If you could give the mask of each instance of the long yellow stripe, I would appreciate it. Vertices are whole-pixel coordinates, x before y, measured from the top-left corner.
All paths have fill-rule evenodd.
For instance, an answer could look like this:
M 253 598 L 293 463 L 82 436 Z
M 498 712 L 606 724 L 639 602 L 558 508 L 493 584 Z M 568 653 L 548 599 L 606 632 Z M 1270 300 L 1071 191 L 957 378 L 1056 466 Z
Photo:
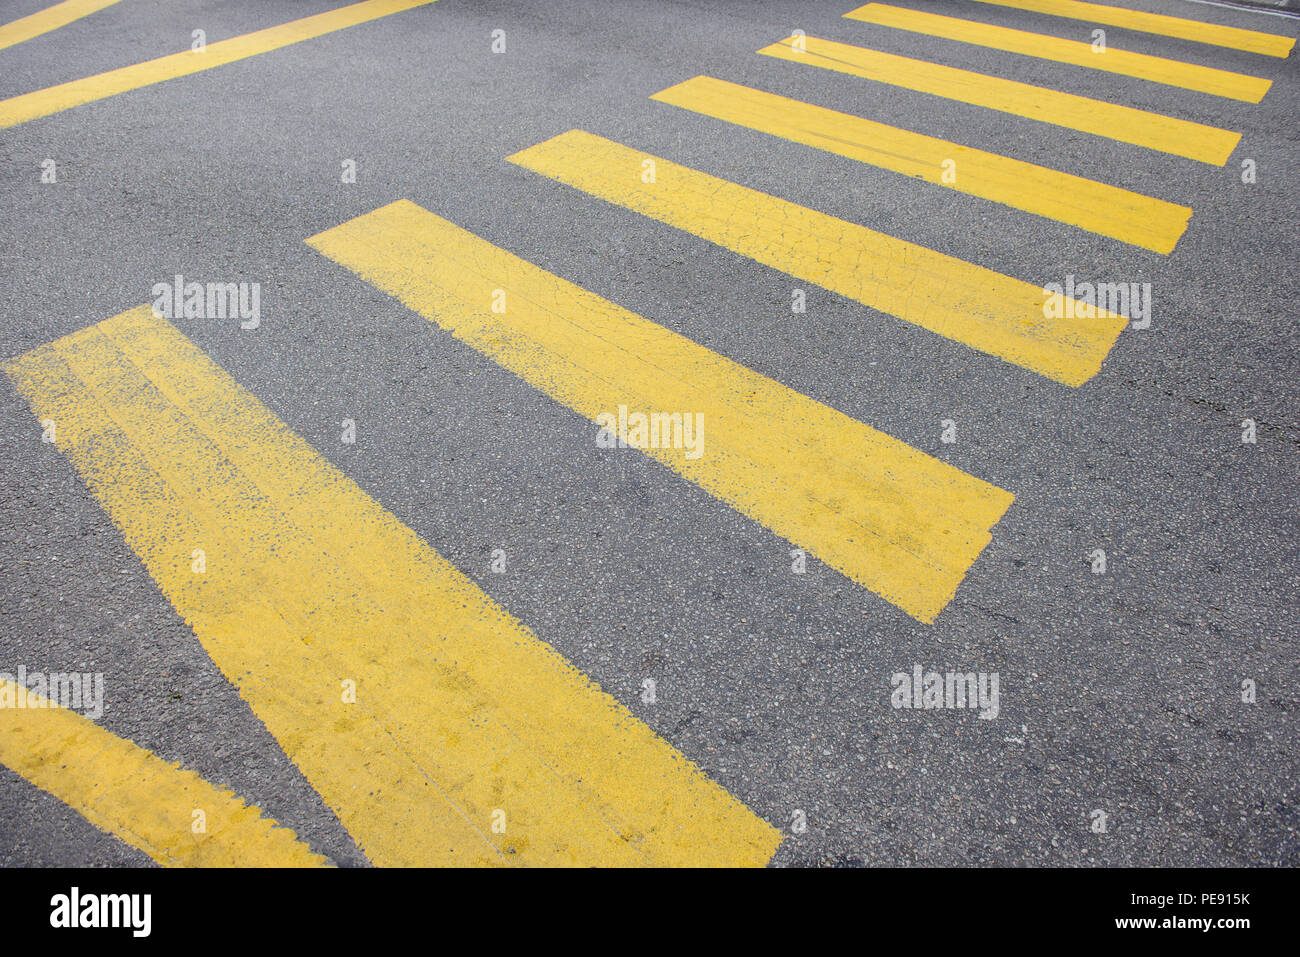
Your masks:
M 1099 53 L 1088 43 L 907 9 L 880 3 L 870 3 L 843 16 L 858 21 L 905 30 L 1071 65 L 1089 68 L 1257 104 L 1272 85 L 1267 79 L 1114 48 L 1108 45 Z
M 55 419 L 58 442 L 177 610 L 188 621 L 210 654 L 375 864 L 710 865 L 765 864 L 780 836 L 536 637 L 311 448 L 165 321 L 143 306 L 39 348 L 6 368 L 39 417 Z M 194 549 L 205 551 L 206 571 L 192 571 Z M 347 701 L 345 682 L 355 683 L 355 702 Z
M 818 38 L 806 37 L 804 51 L 793 48 L 797 38 L 790 37 L 757 51 L 762 54 L 832 70 L 1108 138 L 1223 167 L 1240 139 L 1240 134 L 1197 123 L 1036 86 Z
M 1281 35 L 1215 24 L 1076 0 L 976 0 L 984 3 L 1095 23 L 1281 58 L 1287 57 L 1293 48 L 1296 40 Z
M 644 451 L 711 494 L 805 549 L 922 621 L 931 622 L 953 594 L 1013 498 L 1011 494 L 972 477 L 508 253 L 412 203 L 401 200 L 308 239 L 309 244 L 573 410 L 597 422 L 621 409 L 703 416 L 704 453 L 692 459 L 684 449 L 646 447 Z M 504 294 L 505 313 L 491 311 L 496 289 Z
M 702 75 L 655 94 L 650 98 L 727 121 L 1049 218 L 1165 254 L 1171 252 L 1187 226 L 1192 209 L 1072 175 Z
M 196 73 L 327 34 L 345 28 L 432 3 L 436 0 L 364 0 L 358 3 L 207 45 L 203 52 L 185 51 L 0 101 L 0 129 L 167 80 Z
M 627 147 L 575 129 L 508 157 L 510 161 L 556 180 L 694 234 L 754 260 L 898 318 L 1069 385 L 1080 385 L 1096 374 L 1126 321 L 1108 313 L 1100 319 L 1046 319 L 1043 312 L 1044 294 L 1039 287 Z M 645 184 L 641 178 L 644 160 L 654 161 L 657 181 Z
M 292 831 L 263 816 L 260 810 L 227 791 L 127 740 L 9 679 L 0 682 L 0 763 L 85 816 L 92 824 L 141 850 L 161 865 L 193 867 L 320 867 L 329 863 L 298 840 Z M 203 811 L 201 832 L 195 834 L 195 811 Z
M 69 23 L 120 2 L 120 0 L 65 0 L 37 12 L 0 26 L 0 50 L 4 49 L 59 28 Z

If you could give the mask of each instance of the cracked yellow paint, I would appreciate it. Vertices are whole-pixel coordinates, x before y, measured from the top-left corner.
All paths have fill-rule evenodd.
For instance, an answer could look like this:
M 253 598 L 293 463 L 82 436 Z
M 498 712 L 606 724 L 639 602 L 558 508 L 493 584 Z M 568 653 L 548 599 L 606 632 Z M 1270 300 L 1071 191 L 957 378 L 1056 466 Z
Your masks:
M 1010 80 L 813 37 L 790 37 L 757 51 L 762 54 L 864 78 L 1103 137 L 1218 166 L 1224 166 L 1242 135 L 1202 124 Z M 796 39 L 803 44 L 804 50 L 795 49 Z
M 984 3 L 1181 39 L 1281 58 L 1287 57 L 1293 48 L 1296 40 L 1281 35 L 1157 14 L 1076 0 L 976 0 Z
M 40 347 L 4 367 L 39 419 L 54 419 L 57 441 L 162 590 L 216 662 L 375 865 L 762 865 L 769 859 L 781 836 L 546 645 L 295 434 L 167 322 L 144 305 Z M 203 569 L 195 571 L 195 550 L 203 551 Z
M 1192 209 L 1054 170 L 706 76 L 699 76 L 652 95 L 653 99 L 767 133 L 1071 225 L 1164 254 L 1171 252 L 1186 228 Z
M 320 867 L 329 864 L 293 834 L 232 793 L 124 738 L 118 737 L 96 723 L 12 681 L 0 680 L 0 699 L 15 705 L 0 707 L 0 763 L 63 802 L 100 829 L 141 850 L 162 866 L 205 867 Z M 202 811 L 202 830 L 196 834 L 194 811 Z
M 702 416 L 707 435 L 702 455 L 693 459 L 677 448 L 644 448 L 644 452 L 732 507 L 813 554 L 923 622 L 934 621 L 991 537 L 990 530 L 1011 504 L 1013 496 L 508 253 L 412 203 L 400 200 L 308 239 L 314 247 L 568 407 L 594 421 L 624 405 L 632 409 L 686 412 Z M 491 309 L 498 290 L 504 293 L 505 313 Z M 728 197 L 719 196 L 716 209 L 726 210 Z M 676 174 L 661 166 L 670 183 Z
M 59 28 L 69 23 L 120 2 L 120 0 L 64 0 L 49 7 L 0 26 L 0 51 L 7 48 Z
M 740 254 L 925 329 L 1074 387 L 1094 376 L 1126 323 L 1123 317 L 1105 313 L 1099 318 L 1046 319 L 1043 288 L 636 150 L 580 130 L 573 130 L 508 157 L 511 162 L 714 242 Z M 645 183 L 640 176 L 646 158 L 656 163 L 655 183 Z
M 317 37 L 365 22 L 432 3 L 437 0 L 364 0 L 344 7 L 206 45 L 202 52 L 186 51 L 102 73 L 0 101 L 0 130 L 68 109 L 175 78 L 196 73 Z
M 1089 43 L 876 3 L 870 3 L 843 15 L 857 21 L 920 33 L 931 36 L 1149 81 L 1257 104 L 1272 85 L 1267 79 L 1115 48 L 1108 44 L 1098 49 Z

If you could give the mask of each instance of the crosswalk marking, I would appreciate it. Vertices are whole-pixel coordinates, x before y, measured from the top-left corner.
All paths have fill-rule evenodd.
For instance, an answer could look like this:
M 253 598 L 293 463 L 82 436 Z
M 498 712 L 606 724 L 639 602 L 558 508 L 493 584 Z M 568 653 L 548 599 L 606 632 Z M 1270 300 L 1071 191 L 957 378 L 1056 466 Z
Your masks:
M 1206 125 L 1001 78 L 812 37 L 798 38 L 791 36 L 757 51 L 762 54 L 836 71 L 1104 137 L 1223 167 L 1240 139 L 1240 134 Z M 805 49 L 794 48 L 798 41 Z
M 66 0 L 14 21 L 0 25 L 0 51 L 58 28 L 119 2 L 120 0 Z
M 1188 224 L 1192 209 L 1087 179 L 706 76 L 699 76 L 652 95 L 653 99 L 921 179 L 1166 254 L 1172 251 Z
M 0 680 L 0 763 L 72 808 L 97 827 L 139 849 L 161 865 L 176 867 L 321 867 L 329 863 L 287 830 L 235 795 L 109 731 L 90 720 L 13 681 Z
M 991 537 L 990 530 L 1013 501 L 1010 495 L 488 243 L 413 203 L 398 201 L 308 239 L 309 244 L 578 413 L 594 421 L 620 407 L 701 414 L 708 430 L 704 454 L 692 459 L 680 449 L 644 447 L 646 453 L 721 500 L 819 558 L 923 622 L 933 622 Z M 499 290 L 506 312 L 492 311 Z M 660 176 L 677 179 L 675 170 L 662 165 Z M 729 197 L 717 196 L 717 210 L 727 210 Z
M 1271 86 L 1271 80 L 1228 71 L 1119 49 L 1108 45 L 1099 53 L 1089 43 L 875 3 L 870 3 L 843 16 L 858 21 L 905 30 L 1071 65 L 1088 68 L 1257 104 Z
M 302 440 L 170 325 L 145 305 L 34 350 L 5 368 L 40 419 L 54 419 L 57 441 L 164 592 L 215 661 L 376 865 L 761 865 L 768 860 L 780 836 L 535 636 Z M 195 550 L 204 552 L 201 574 L 193 566 Z
M 985 3 L 1154 34 L 1286 59 L 1294 47 L 1295 39 L 1275 34 L 1157 14 L 1077 0 L 976 0 Z
M 185 51 L 0 101 L 0 130 L 74 107 L 179 77 L 196 73 L 327 34 L 345 28 L 432 3 L 437 0 L 365 0 L 341 8 L 206 45 L 203 52 Z
M 1046 319 L 1042 288 L 630 148 L 580 130 L 573 130 L 512 155 L 509 160 L 543 175 L 701 237 L 740 254 L 888 314 L 1074 387 L 1095 376 L 1126 321 L 1108 313 L 1098 319 Z M 642 182 L 642 162 L 650 158 L 656 165 L 656 183 Z

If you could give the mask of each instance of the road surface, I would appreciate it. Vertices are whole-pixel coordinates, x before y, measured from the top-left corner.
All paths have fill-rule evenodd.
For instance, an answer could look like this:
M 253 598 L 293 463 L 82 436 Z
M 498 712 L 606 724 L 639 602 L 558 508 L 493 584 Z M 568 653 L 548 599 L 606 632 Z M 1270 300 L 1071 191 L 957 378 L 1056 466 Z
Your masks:
M 838 2 L 400 2 L 136 0 L 59 4 L 67 16 L 30 20 L 49 0 L 5 0 L 0 35 L 0 452 L 0 862 L 6 866 L 192 864 L 1294 865 L 1300 862 L 1297 711 L 1297 230 L 1300 226 L 1295 18 L 1174 0 L 1122 0 L 1122 10 L 1045 0 Z

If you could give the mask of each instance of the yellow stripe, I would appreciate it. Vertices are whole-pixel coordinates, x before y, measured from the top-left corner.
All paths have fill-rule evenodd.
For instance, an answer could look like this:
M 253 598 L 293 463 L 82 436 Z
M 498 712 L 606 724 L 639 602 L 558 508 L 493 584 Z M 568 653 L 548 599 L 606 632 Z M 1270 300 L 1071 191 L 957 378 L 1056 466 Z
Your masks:
M 871 3 L 843 15 L 850 19 L 924 34 L 1071 65 L 1089 68 L 1257 104 L 1271 86 L 1271 81 L 1263 78 L 1117 49 L 1108 45 L 1099 53 L 1088 43 L 901 8 L 879 3 Z
M 310 850 L 292 831 L 277 824 L 227 790 L 216 787 L 189 770 L 163 760 L 133 742 L 114 735 L 92 721 L 10 680 L 0 682 L 0 763 L 85 816 L 93 825 L 137 848 L 162 865 L 190 867 L 327 867 L 326 859 Z M 195 810 L 203 811 L 204 832 L 194 834 Z
M 985 3 L 1116 27 L 1282 58 L 1287 57 L 1293 48 L 1296 40 L 1281 35 L 1221 25 L 1075 0 L 977 0 Z
M 705 433 L 702 455 L 689 459 L 683 449 L 645 447 L 643 451 L 746 515 L 802 547 L 923 622 L 931 622 L 949 600 L 1014 497 L 508 253 L 410 202 L 399 201 L 315 236 L 307 242 L 563 404 L 594 421 L 620 410 L 702 415 Z M 505 292 L 505 313 L 491 311 L 495 289 Z M 729 210 L 728 197 L 718 196 L 718 210 Z M 663 168 L 671 183 L 678 180 L 673 170 Z
M 76 20 L 115 4 L 121 0 L 66 0 L 30 15 L 0 26 L 0 50 L 4 49 L 59 28 Z
M 982 74 L 808 36 L 805 51 L 794 50 L 794 36 L 757 51 L 762 54 L 811 65 L 1007 113 L 1223 167 L 1240 139 L 1240 134 L 1184 120 Z
M 1039 287 L 618 144 L 575 129 L 509 157 L 510 161 L 586 192 L 694 234 L 754 260 L 921 327 L 1069 385 L 1080 385 L 1096 374 L 1126 321 L 1109 313 L 1098 319 L 1046 319 L 1043 314 L 1044 294 Z M 642 163 L 649 158 L 656 164 L 656 183 L 641 182 Z
M 167 596 L 216 662 L 375 864 L 704 865 L 764 864 L 780 836 L 537 638 L 302 440 L 146 305 L 29 352 L 6 369 L 39 418 L 54 418 L 58 442 Z M 206 552 L 206 572 L 192 571 L 193 549 Z M 355 704 L 344 700 L 347 681 L 356 682 Z M 496 811 L 504 812 L 505 832 L 493 831 Z
M 1192 209 L 1083 178 L 702 75 L 657 93 L 650 98 L 921 179 L 1166 254 L 1172 251 L 1187 225 Z M 950 163 L 951 181 L 945 181 Z
M 431 3 L 436 0 L 365 0 L 345 7 L 207 45 L 203 52 L 185 51 L 0 101 L 0 130 L 74 107 L 175 78 L 196 73 L 327 34 L 338 30 Z

